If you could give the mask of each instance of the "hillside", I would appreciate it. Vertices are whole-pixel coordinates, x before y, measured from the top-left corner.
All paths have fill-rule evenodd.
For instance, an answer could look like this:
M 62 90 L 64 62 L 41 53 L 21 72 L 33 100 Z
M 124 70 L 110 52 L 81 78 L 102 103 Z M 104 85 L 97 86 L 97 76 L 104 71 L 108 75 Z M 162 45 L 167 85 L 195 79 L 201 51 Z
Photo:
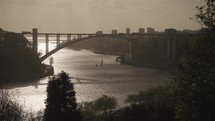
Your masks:
M 76 49 L 82 49 L 91 50 L 96 53 L 106 54 L 115 55 L 125 55 L 129 53 L 129 42 L 126 40 L 121 39 L 117 38 L 107 37 L 102 38 L 104 37 L 100 38 L 97 38 L 89 39 L 82 41 L 81 41 L 70 46 L 69 47 L 69 48 Z

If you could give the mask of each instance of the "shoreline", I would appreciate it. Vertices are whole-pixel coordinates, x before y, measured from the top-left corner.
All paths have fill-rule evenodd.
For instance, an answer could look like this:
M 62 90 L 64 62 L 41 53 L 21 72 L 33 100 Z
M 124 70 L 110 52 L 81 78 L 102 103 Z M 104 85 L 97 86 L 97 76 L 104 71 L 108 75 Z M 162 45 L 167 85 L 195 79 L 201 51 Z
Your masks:
M 125 53 L 115 52 L 110 52 L 100 51 L 91 49 L 87 49 L 85 50 L 91 51 L 96 54 L 108 55 L 117 56 L 119 56 L 116 59 L 116 61 L 123 65 L 128 65 L 140 67 L 147 68 L 156 69 L 163 70 L 169 72 L 173 72 L 175 69 L 174 65 L 170 63 L 169 64 L 165 63 L 165 64 L 158 63 L 148 62 L 144 62 L 140 60 L 124 59 L 122 59 L 126 54 Z M 76 51 L 80 51 L 83 49 L 75 48 L 68 48 Z M 121 59 L 121 60 L 122 61 L 118 61 L 118 59 Z
M 42 73 L 41 71 L 41 74 L 34 75 L 33 77 L 25 78 L 18 78 L 14 81 L 11 80 L 7 81 L 2 81 L 0 85 L 0 89 L 11 89 L 15 87 L 15 86 L 12 85 L 16 85 L 16 88 L 18 84 L 20 86 L 18 87 L 31 86 L 35 86 L 35 88 L 38 83 L 38 79 L 40 79 L 50 76 L 54 74 L 54 67 L 50 65 L 43 64 L 45 68 L 44 69 Z
M 136 66 L 145 68 L 149 68 L 163 70 L 169 72 L 173 72 L 175 69 L 174 65 L 170 63 L 162 63 L 164 64 L 160 63 L 146 62 L 139 60 L 134 60 L 126 58 L 122 57 L 124 56 L 120 56 L 116 58 L 116 61 L 120 63 L 121 64 Z

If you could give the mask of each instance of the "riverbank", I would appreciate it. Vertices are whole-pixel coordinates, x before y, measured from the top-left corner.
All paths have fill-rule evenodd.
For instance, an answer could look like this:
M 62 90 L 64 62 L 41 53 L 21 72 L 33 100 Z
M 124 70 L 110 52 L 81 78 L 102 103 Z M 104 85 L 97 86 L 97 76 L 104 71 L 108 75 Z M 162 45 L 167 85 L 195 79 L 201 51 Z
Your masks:
M 129 59 L 124 57 L 125 53 L 114 52 L 100 51 L 96 51 L 90 50 L 93 52 L 97 54 L 110 55 L 115 56 L 119 56 L 116 59 L 116 61 L 120 63 L 121 64 L 126 65 L 130 65 L 139 67 L 148 68 L 152 68 L 166 71 L 171 72 L 175 70 L 174 64 L 172 63 L 162 63 L 148 62 L 141 60 Z
M 171 72 L 173 72 L 175 70 L 175 66 L 171 63 L 162 63 L 148 62 L 141 60 L 137 60 L 126 58 L 122 56 L 120 56 L 116 58 L 116 61 L 122 64 L 130 65 L 135 66 L 147 68 L 152 68 L 166 71 Z
M 22 87 L 29 86 L 33 86 L 37 85 L 39 79 L 44 78 L 48 76 L 50 76 L 54 74 L 54 67 L 50 65 L 43 64 L 44 68 L 42 72 L 35 73 L 31 73 L 20 75 L 19 77 L 12 75 L 8 75 L 10 76 L 14 77 L 13 78 L 5 80 L 2 79 L 0 82 L 0 89 L 11 89 L 15 87 Z
M 26 38 L 20 34 L 18 33 L 5 31 L 0 28 L 0 33 L 2 40 L 3 41 L 0 41 L 0 69 L 0 87 L 1 87 L 7 83 L 22 82 L 27 82 L 30 80 L 34 80 L 50 75 L 54 73 L 54 70 L 52 66 L 47 65 L 43 64 L 40 62 L 40 58 L 38 52 L 33 49 L 32 48 L 32 43 Z
M 125 59 L 124 55 L 125 56 L 126 54 L 125 53 L 115 52 L 101 51 L 90 49 L 92 50 L 87 50 L 90 51 L 91 51 L 96 54 L 108 55 L 115 56 L 119 56 L 117 57 L 116 58 L 116 62 L 118 62 L 123 65 L 129 65 L 138 67 L 147 68 L 157 69 L 165 71 L 172 72 L 175 70 L 174 64 L 172 63 L 160 63 L 150 62 L 146 62 L 141 60 L 137 60 Z M 81 49 L 71 49 L 76 51 L 81 51 Z M 72 48 L 68 48 L 70 49 Z

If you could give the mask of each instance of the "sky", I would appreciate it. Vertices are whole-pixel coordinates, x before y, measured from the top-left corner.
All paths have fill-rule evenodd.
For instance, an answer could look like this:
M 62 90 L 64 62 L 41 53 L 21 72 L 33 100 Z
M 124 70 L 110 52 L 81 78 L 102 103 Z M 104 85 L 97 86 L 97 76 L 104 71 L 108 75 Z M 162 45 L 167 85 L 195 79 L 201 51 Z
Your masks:
M 32 31 L 32 28 L 38 28 L 38 32 L 78 32 L 91 33 L 100 30 L 106 33 L 110 33 L 112 29 L 116 29 L 120 32 L 125 32 L 126 28 L 130 28 L 132 32 L 137 32 L 139 28 L 143 28 L 152 27 L 159 31 L 163 31 L 167 28 L 175 28 L 178 30 L 188 29 L 195 30 L 201 28 L 200 24 L 194 19 L 192 20 L 189 18 L 195 18 L 195 14 L 198 12 L 195 7 L 198 5 L 202 5 L 204 0 L 0 0 L 0 27 L 4 30 L 17 32 L 28 31 Z

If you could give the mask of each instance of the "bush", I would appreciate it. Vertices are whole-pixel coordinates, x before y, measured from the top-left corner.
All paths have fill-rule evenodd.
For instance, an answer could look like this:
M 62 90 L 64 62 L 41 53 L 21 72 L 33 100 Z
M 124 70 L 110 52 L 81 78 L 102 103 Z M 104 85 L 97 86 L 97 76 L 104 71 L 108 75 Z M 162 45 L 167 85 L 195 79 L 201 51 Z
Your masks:
M 174 109 L 174 104 L 172 101 L 169 97 L 169 90 L 165 85 L 164 87 L 160 86 L 159 87 L 153 88 L 152 88 L 144 92 L 142 91 L 138 92 L 137 94 L 129 95 L 125 101 L 125 102 L 130 104 L 130 105 L 117 111 L 115 114 L 116 121 L 122 118 L 123 120 L 128 121 L 170 121 L 174 121 L 175 116 Z
M 44 112 L 43 111 L 40 111 L 36 112 L 27 112 L 25 115 L 25 121 L 43 121 L 44 117 Z
M 83 103 L 80 106 L 81 112 L 83 117 L 83 121 L 174 121 L 175 115 L 174 110 L 174 106 L 168 95 L 169 95 L 167 87 L 155 87 L 157 88 L 153 88 L 146 91 L 145 92 L 141 91 L 137 94 L 129 95 L 127 99 L 126 98 L 126 102 L 131 104 L 127 106 L 122 108 L 116 109 L 116 99 L 112 97 L 104 96 L 95 100 L 95 101 Z
M 184 49 L 183 56 L 179 60 L 177 67 L 177 70 L 171 83 L 169 84 L 171 88 L 172 92 L 172 96 L 175 100 L 176 104 L 176 117 L 178 120 L 189 121 L 214 121 L 215 119 L 215 78 L 215 0 L 203 0 L 207 3 L 202 6 L 196 6 L 199 12 L 196 16 L 196 19 L 200 21 L 204 28 L 200 31 L 198 35 L 192 38 Z
M 115 110 L 115 109 L 117 105 L 117 103 L 116 98 L 104 95 L 103 96 L 95 100 L 96 101 L 82 103 L 80 106 L 80 109 L 83 117 L 83 121 L 107 121 L 111 120 L 112 115 Z
M 21 121 L 25 119 L 23 108 L 23 107 L 16 102 L 11 100 L 11 98 L 8 92 L 4 90 L 1 90 L 0 93 L 0 121 Z

